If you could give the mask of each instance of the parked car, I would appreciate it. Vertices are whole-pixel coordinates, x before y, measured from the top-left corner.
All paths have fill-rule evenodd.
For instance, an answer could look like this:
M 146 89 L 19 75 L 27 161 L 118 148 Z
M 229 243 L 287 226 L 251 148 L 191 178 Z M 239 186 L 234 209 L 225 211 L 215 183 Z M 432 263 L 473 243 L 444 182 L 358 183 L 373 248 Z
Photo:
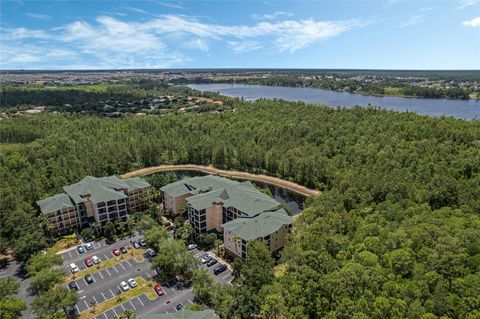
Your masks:
M 119 248 L 121 249 L 119 249 L 122 254 L 126 254 L 128 252 L 126 248 L 123 246 L 121 247 Z
M 207 266 L 210 267 L 216 264 L 217 264 L 217 260 L 215 258 L 211 258 L 210 261 L 207 262 Z
M 223 272 L 227 269 L 227 266 L 223 264 L 221 264 L 216 267 L 215 266 L 214 273 L 216 275 L 217 275 Z
M 203 257 L 202 257 L 200 261 L 201 261 L 202 264 L 208 263 L 212 258 L 211 256 L 207 255 Z
M 138 242 L 141 247 L 145 247 L 147 245 L 145 240 L 144 239 L 140 239 L 142 240 L 138 240 L 140 241 Z
M 93 245 L 91 243 L 87 243 L 86 245 L 85 243 L 85 247 L 88 251 L 89 250 L 93 249 Z
M 71 263 L 69 266 L 69 270 L 73 273 L 79 272 L 80 270 L 78 266 L 74 263 Z
M 85 250 L 83 246 L 78 246 L 77 249 L 78 253 L 85 253 Z
M 132 278 L 128 279 L 127 281 L 131 288 L 134 288 L 138 286 L 138 285 L 134 279 Z
M 94 256 L 91 258 L 94 264 L 98 264 L 102 262 L 101 261 L 99 257 L 95 256 Z
M 74 281 L 73 281 L 69 283 L 68 286 L 71 290 L 78 290 L 78 286 L 76 282 Z
M 85 258 L 85 264 L 88 268 L 89 267 L 93 266 L 94 263 L 93 263 L 92 259 L 87 258 L 86 260 Z
M 193 250 L 197 248 L 197 245 L 195 244 L 189 244 L 187 247 L 188 250 Z
M 123 280 L 120 284 L 121 289 L 124 291 L 128 291 L 130 289 L 128 284 L 124 281 Z
M 110 245 L 116 242 L 116 240 L 112 238 L 106 238 L 105 243 L 106 241 L 106 244 Z
M 161 296 L 165 294 L 165 291 L 162 289 L 160 284 L 156 284 L 154 287 L 154 289 L 159 296 Z
M 84 276 L 84 279 L 87 284 L 90 284 L 94 282 L 94 280 L 92 276 L 93 275 L 88 274 Z
M 133 241 L 132 244 L 133 248 L 137 249 L 141 247 L 140 246 L 138 242 L 137 241 Z
M 185 306 L 181 303 L 179 304 L 175 307 L 177 311 L 179 311 L 183 309 L 184 307 Z
M 146 252 L 149 257 L 154 257 L 156 254 L 154 250 L 150 248 L 149 247 Z
M 114 248 L 112 251 L 112 252 L 115 256 L 119 256 L 121 253 L 119 249 L 118 248 Z

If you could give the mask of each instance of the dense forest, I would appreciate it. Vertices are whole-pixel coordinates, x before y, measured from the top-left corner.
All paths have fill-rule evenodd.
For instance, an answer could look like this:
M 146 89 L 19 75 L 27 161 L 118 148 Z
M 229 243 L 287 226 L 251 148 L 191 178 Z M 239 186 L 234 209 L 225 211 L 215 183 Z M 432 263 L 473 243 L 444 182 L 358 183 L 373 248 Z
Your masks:
M 87 175 L 99 176 L 122 173 L 145 166 L 182 163 L 209 164 L 222 168 L 274 175 L 322 190 L 322 195 L 309 201 L 306 209 L 296 223 L 291 237 L 276 267 L 261 255 L 262 247 L 257 247 L 259 257 L 250 259 L 241 269 L 243 285 L 220 288 L 211 298 L 216 310 L 222 317 L 251 318 L 257 315 L 263 318 L 452 318 L 471 319 L 480 317 L 480 122 L 441 117 L 437 118 L 370 108 L 335 109 L 281 101 L 260 100 L 256 102 L 236 101 L 235 110 L 221 113 L 169 114 L 162 116 L 130 117 L 114 119 L 90 115 L 48 114 L 9 117 L 0 120 L 0 175 L 1 251 L 11 248 L 18 259 L 24 260 L 53 241 L 34 204 L 36 200 L 61 191 L 62 186 L 77 181 Z M 249 273 L 249 264 L 265 264 L 263 274 Z

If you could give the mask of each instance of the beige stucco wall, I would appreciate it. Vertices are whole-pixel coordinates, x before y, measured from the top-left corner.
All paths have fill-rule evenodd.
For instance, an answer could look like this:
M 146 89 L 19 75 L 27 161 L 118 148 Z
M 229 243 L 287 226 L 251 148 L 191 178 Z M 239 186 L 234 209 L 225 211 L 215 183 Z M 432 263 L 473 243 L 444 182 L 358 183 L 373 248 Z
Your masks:
M 242 247 L 240 239 L 237 244 L 232 241 L 232 237 L 235 235 L 230 231 L 224 230 L 224 248 L 230 252 L 230 253 L 239 257 L 241 256 L 241 251 Z
M 174 214 L 178 214 L 178 210 L 182 207 L 182 205 L 186 204 L 186 198 L 190 196 L 192 194 L 187 194 L 177 197 L 176 198 L 167 193 L 164 193 L 164 208 L 174 213 Z
M 206 211 L 207 231 L 211 230 L 212 229 L 216 229 L 217 231 L 221 231 L 222 227 L 220 227 L 223 223 L 223 218 L 222 205 L 220 204 L 215 204 L 210 207 L 206 209 Z
M 286 241 L 286 237 L 288 233 L 288 227 L 287 225 L 283 225 L 278 231 L 271 234 L 270 241 L 270 251 L 273 252 L 281 248 L 285 245 Z

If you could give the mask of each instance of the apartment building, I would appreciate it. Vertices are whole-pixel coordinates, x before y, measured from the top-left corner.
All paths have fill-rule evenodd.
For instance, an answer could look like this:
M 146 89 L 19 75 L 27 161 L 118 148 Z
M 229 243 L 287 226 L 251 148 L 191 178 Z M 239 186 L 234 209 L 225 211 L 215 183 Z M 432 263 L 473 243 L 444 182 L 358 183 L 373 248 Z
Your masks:
M 77 183 L 63 187 L 65 193 L 55 195 L 39 201 L 37 203 L 42 213 L 46 215 L 47 220 L 53 229 L 59 232 L 69 232 L 76 229 L 79 229 L 93 222 L 96 222 L 101 225 L 108 221 L 127 218 L 127 213 L 132 213 L 141 210 L 145 208 L 145 204 L 142 199 L 144 190 L 149 188 L 150 184 L 139 178 L 132 178 L 123 180 L 115 176 L 104 177 L 100 178 L 89 176 Z
M 261 238 L 266 240 L 272 253 L 283 247 L 285 242 L 285 236 L 291 228 L 292 218 L 281 208 L 281 204 L 269 196 L 261 192 L 249 181 L 243 182 L 234 181 L 216 176 L 208 175 L 206 176 L 185 179 L 168 185 L 162 188 L 165 207 L 175 213 L 176 213 L 181 205 L 188 205 L 188 217 L 196 235 L 200 236 L 211 232 L 222 233 L 224 237 L 224 246 L 228 253 L 242 258 L 246 257 L 246 245 L 248 241 Z

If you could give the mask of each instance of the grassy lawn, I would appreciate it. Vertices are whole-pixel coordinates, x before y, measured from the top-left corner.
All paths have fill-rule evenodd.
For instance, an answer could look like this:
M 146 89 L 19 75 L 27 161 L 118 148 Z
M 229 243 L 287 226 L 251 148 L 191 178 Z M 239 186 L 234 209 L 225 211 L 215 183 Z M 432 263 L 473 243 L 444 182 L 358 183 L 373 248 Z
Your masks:
M 55 243 L 55 245 L 48 249 L 52 252 L 55 253 L 73 247 L 80 243 L 75 234 L 70 234 L 72 235 L 67 235 Z
M 402 96 L 403 94 L 403 92 L 401 88 L 391 87 L 385 87 L 384 89 L 384 93 L 385 95 L 394 96 Z
M 137 282 L 138 286 L 125 292 L 120 295 L 121 298 L 115 297 L 108 300 L 96 306 L 95 309 L 91 308 L 84 311 L 80 313 L 79 319 L 91 319 L 97 316 L 102 313 L 107 311 L 123 303 L 144 293 L 146 294 L 149 299 L 154 300 L 158 297 L 156 293 L 153 288 L 155 282 L 151 281 L 147 281 L 141 277 L 136 277 L 135 280 Z
M 117 257 L 102 261 L 100 264 L 89 267 L 80 271 L 76 273 L 74 278 L 71 274 L 64 276 L 64 283 L 67 283 L 71 281 L 82 277 L 88 274 L 93 274 L 104 269 L 123 262 L 129 260 L 134 259 L 138 263 L 145 261 L 143 255 L 147 249 L 134 249 L 130 246 L 127 247 L 129 251 L 127 254 L 121 255 Z

